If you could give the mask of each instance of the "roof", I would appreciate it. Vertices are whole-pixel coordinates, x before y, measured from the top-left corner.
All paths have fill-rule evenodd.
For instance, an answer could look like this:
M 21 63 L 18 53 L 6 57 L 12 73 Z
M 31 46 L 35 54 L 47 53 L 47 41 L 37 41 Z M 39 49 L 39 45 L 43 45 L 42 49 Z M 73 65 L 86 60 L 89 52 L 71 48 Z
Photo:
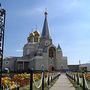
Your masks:
M 47 12 L 43 13 L 45 14 L 45 18 L 43 28 L 41 38 L 44 39 L 51 39 L 49 32 L 48 24 L 47 19 Z
M 57 50 L 59 51 L 63 51 L 62 50 L 59 44 L 58 45 Z

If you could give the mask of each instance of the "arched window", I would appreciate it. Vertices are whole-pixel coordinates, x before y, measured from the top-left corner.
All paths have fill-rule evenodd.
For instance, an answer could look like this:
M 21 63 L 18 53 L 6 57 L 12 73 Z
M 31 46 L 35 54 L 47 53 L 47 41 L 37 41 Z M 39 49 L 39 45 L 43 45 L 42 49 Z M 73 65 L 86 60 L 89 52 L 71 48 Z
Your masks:
M 56 49 L 54 47 L 50 47 L 49 50 L 49 57 L 52 58 L 56 58 Z
M 38 37 L 34 37 L 34 42 L 38 42 Z

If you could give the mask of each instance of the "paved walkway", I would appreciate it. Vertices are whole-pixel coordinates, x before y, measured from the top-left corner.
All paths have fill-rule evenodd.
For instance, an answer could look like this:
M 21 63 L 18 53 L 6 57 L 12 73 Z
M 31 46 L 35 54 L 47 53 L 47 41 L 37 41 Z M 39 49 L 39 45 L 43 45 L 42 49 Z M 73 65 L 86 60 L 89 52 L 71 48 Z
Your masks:
M 50 89 L 51 90 L 75 90 L 75 89 L 71 83 L 68 79 L 66 75 L 65 74 L 61 74 L 59 78 L 56 82 Z

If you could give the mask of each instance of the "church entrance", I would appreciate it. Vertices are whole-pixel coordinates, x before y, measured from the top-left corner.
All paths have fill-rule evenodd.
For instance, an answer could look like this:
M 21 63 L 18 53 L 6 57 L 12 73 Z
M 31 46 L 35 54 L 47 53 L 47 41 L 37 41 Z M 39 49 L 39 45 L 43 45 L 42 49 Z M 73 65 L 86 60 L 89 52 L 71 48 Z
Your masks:
M 49 71 L 54 71 L 55 70 L 54 66 L 50 65 L 49 67 Z
M 56 69 L 53 67 L 50 69 L 53 71 Z

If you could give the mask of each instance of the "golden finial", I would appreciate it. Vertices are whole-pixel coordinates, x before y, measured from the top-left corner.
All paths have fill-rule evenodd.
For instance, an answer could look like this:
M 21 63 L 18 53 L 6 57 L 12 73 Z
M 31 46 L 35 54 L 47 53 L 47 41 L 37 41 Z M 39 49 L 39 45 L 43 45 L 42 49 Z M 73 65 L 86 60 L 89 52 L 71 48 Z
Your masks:
M 37 32 L 37 24 L 35 29 L 36 29 Z

